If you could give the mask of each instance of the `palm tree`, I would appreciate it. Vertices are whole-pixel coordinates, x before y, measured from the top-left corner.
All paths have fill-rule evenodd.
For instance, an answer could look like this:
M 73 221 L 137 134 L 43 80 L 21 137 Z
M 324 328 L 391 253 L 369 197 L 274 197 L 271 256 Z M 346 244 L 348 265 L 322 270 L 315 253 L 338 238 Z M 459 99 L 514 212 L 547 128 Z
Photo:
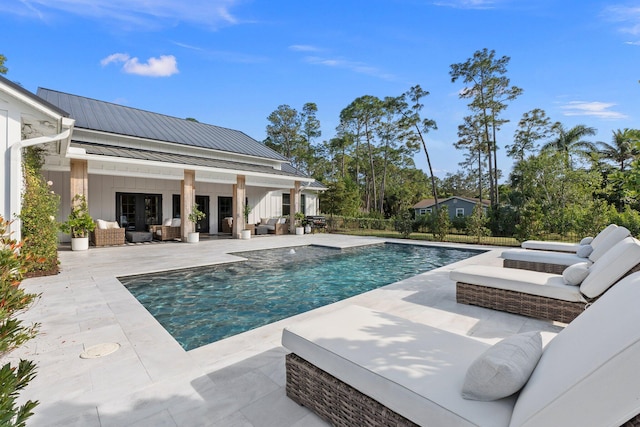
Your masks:
M 599 147 L 598 151 L 602 158 L 610 161 L 617 165 L 618 169 L 622 172 L 628 167 L 631 162 L 638 154 L 638 150 L 635 145 L 640 141 L 640 131 L 638 130 L 625 128 L 623 131 L 619 129 L 613 132 L 612 143 L 610 144 L 603 142 L 598 143 Z
M 577 154 L 583 157 L 588 157 L 589 152 L 596 151 L 596 145 L 588 141 L 583 140 L 584 137 L 596 135 L 597 131 L 595 128 L 584 125 L 577 125 L 567 130 L 561 123 L 557 122 L 552 126 L 552 131 L 557 134 L 557 137 L 542 146 L 542 150 L 554 150 L 563 153 L 566 157 L 567 165 L 571 166 L 571 154 Z

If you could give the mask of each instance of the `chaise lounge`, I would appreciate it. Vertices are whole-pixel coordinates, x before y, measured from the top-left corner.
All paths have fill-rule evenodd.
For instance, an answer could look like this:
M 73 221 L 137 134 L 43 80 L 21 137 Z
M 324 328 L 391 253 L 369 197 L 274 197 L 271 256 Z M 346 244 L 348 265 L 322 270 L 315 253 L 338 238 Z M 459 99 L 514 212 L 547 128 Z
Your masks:
M 554 274 L 480 265 L 469 265 L 450 271 L 450 278 L 456 282 L 456 298 L 459 303 L 474 305 L 532 317 L 569 323 L 612 286 L 623 277 L 640 269 L 640 242 L 632 237 L 627 237 L 605 253 L 590 266 L 584 263 L 569 267 L 561 274 Z
M 281 342 L 291 353 L 286 356 L 286 393 L 292 400 L 309 408 L 325 420 L 337 426 L 490 426 L 495 427 L 580 426 L 633 426 L 640 422 L 640 371 L 636 366 L 640 356 L 640 312 L 636 307 L 640 297 L 640 272 L 622 280 L 565 328 L 542 349 L 535 332 L 516 335 L 492 346 L 466 336 L 455 334 L 367 308 L 352 306 L 285 328 Z
M 577 253 L 559 252 L 538 250 L 512 249 L 503 251 L 501 256 L 504 260 L 502 265 L 507 268 L 513 268 L 544 272 L 556 274 L 561 274 L 567 266 L 586 261 L 590 263 L 594 262 L 617 243 L 627 237 L 631 235 L 628 229 L 612 225 L 596 236 L 590 244 L 582 244 Z
M 580 247 L 586 244 L 597 244 L 598 240 L 603 239 L 618 226 L 614 224 L 610 224 L 593 238 L 588 237 L 583 238 L 580 243 L 573 243 L 550 241 L 528 240 L 523 242 L 520 246 L 524 249 L 533 250 L 538 250 L 558 252 L 575 253 L 580 249 Z

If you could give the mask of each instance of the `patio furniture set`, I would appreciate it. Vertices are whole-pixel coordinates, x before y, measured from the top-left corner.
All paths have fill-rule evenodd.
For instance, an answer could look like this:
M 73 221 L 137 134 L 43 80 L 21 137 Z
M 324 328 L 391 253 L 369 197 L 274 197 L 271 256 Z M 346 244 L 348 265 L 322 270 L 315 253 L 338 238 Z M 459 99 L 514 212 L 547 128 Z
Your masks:
M 450 271 L 450 276 L 456 283 L 457 302 L 569 323 L 544 348 L 538 331 L 513 335 L 491 346 L 480 341 L 368 308 L 348 306 L 328 314 L 285 328 L 281 342 L 291 353 L 286 356 L 287 395 L 296 402 L 309 408 L 334 425 L 457 426 L 543 426 L 560 425 L 601 426 L 640 425 L 640 370 L 636 368 L 640 355 L 640 311 L 636 308 L 640 295 L 640 242 L 627 234 L 628 230 L 614 226 L 592 240 L 588 239 L 575 247 L 576 255 L 582 246 L 592 245 L 580 251 L 582 261 L 567 265 L 560 274 L 511 268 L 470 265 Z M 543 254 L 552 265 L 555 259 L 552 252 L 543 253 L 537 250 L 526 250 L 537 258 Z M 553 252 L 562 260 L 565 254 Z

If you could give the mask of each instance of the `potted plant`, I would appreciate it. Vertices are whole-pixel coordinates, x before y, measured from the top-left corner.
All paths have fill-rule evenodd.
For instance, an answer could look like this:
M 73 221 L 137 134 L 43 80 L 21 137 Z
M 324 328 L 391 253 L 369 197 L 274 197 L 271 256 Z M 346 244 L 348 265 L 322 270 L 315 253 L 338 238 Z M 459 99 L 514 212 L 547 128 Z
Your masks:
M 295 234 L 298 235 L 303 235 L 304 233 L 304 229 L 302 223 L 305 219 L 305 217 L 304 213 L 300 212 L 296 212 L 295 217 Z
M 245 204 L 243 208 L 243 212 L 244 216 L 245 226 L 244 230 L 242 230 L 241 234 L 241 238 L 245 240 L 249 239 L 251 238 L 252 230 L 249 226 L 248 221 L 248 216 L 252 209 L 248 204 Z
M 188 220 L 192 222 L 194 225 L 193 231 L 188 233 L 187 240 L 188 243 L 195 243 L 199 242 L 199 232 L 195 231 L 197 226 L 197 222 L 202 219 L 205 218 L 206 214 L 198 209 L 197 204 L 192 207 L 191 213 L 187 216 Z
M 89 245 L 89 232 L 92 232 L 95 228 L 95 223 L 89 214 L 86 199 L 84 195 L 76 194 L 73 200 L 73 204 L 70 215 L 66 221 L 60 224 L 60 230 L 71 235 L 71 242 L 72 250 L 76 251 L 81 250 L 87 250 Z

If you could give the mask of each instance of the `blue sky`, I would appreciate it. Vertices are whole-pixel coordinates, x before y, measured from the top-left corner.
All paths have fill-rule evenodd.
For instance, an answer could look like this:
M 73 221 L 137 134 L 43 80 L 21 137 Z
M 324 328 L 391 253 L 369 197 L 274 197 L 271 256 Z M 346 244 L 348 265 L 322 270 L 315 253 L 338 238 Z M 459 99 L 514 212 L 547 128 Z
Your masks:
M 283 103 L 300 110 L 305 102 L 316 102 L 324 140 L 334 137 L 340 111 L 361 95 L 398 96 L 417 83 L 431 93 L 425 100 L 424 115 L 436 121 L 439 129 L 428 134 L 428 145 L 437 176 L 456 171 L 463 154 L 451 147 L 457 139 L 457 127 L 468 112 L 465 101 L 457 98 L 463 83 L 450 83 L 450 64 L 464 62 L 482 48 L 495 49 L 497 56 L 509 55 L 508 78 L 525 92 L 508 107 L 504 117 L 511 120 L 497 137 L 500 148 L 510 143 L 516 125 L 523 113 L 539 107 L 568 127 L 583 123 L 599 130 L 594 140 L 610 141 L 613 129 L 640 128 L 640 7 L 639 2 L 574 0 L 375 0 L 362 1 L 197 0 L 1 0 L 0 23 L 5 39 L 0 52 L 7 57 L 8 77 L 34 93 L 39 86 L 179 117 L 193 117 L 202 122 L 238 129 L 261 141 L 266 137 L 267 116 Z M 498 165 L 507 175 L 512 165 L 502 150 Z M 417 166 L 425 171 L 424 153 L 416 155 Z

